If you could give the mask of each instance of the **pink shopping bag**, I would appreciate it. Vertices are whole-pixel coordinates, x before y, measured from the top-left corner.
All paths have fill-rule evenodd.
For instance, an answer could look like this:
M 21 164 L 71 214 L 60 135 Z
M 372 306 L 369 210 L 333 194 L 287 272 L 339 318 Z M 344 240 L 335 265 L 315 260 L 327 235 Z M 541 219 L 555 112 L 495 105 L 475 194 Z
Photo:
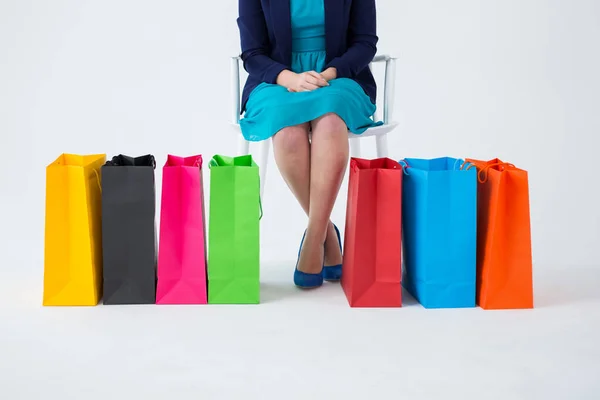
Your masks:
M 202 170 L 202 159 L 201 155 L 184 158 L 169 155 L 167 162 L 163 169 L 160 234 L 157 274 L 158 278 L 156 300 L 156 304 L 207 304 L 206 254 L 205 227 Z

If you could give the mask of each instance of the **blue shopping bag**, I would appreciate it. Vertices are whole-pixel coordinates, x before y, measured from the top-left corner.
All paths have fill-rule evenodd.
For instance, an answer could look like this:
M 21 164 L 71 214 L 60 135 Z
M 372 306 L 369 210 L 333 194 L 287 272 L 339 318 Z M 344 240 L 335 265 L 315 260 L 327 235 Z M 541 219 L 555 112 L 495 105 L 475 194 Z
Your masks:
M 476 275 L 477 179 L 475 168 L 468 169 L 462 168 L 463 160 L 446 157 L 428 160 L 422 159 L 406 159 L 401 161 L 405 172 L 403 183 L 402 212 L 403 228 L 403 286 L 426 308 L 447 308 L 474 307 L 476 303 Z

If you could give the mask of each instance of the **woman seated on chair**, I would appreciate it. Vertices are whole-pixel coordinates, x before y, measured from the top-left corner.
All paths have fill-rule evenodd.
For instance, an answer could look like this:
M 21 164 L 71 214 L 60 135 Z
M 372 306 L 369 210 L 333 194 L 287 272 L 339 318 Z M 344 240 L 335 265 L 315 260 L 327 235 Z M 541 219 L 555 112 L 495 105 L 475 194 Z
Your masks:
M 320 287 L 324 281 L 338 281 L 341 277 L 342 252 L 339 231 L 329 219 L 347 166 L 349 154 L 348 130 L 358 135 L 376 124 L 371 117 L 375 111 L 376 85 L 369 66 L 376 53 L 376 9 L 374 0 L 239 0 L 239 25 L 244 66 L 249 74 L 242 96 L 242 110 L 244 117 L 240 122 L 242 133 L 247 141 L 262 141 L 273 137 L 274 156 L 278 167 L 287 184 L 308 216 L 308 225 L 301 243 L 294 278 L 295 285 L 303 288 Z

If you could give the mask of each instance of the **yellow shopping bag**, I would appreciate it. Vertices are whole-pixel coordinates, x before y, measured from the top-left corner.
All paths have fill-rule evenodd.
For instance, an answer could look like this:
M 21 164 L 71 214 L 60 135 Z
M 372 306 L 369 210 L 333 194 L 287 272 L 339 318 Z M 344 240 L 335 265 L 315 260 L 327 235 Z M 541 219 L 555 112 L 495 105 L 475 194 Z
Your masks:
M 97 305 L 102 293 L 101 195 L 100 170 L 106 159 L 104 154 L 83 156 L 79 155 L 64 154 L 46 168 L 46 203 L 44 281 L 43 306 L 54 306 Z

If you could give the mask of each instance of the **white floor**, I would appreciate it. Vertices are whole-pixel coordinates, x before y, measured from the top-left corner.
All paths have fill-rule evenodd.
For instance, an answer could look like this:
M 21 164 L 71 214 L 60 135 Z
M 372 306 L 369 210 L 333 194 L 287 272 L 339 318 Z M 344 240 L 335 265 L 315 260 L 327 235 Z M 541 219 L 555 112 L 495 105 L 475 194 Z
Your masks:
M 349 309 L 340 287 L 333 284 L 312 292 L 301 292 L 290 286 L 291 264 L 264 267 L 263 305 L 255 306 L 134 306 L 79 308 L 41 308 L 41 276 L 16 275 L 0 282 L 0 398 L 5 399 L 234 399 L 342 399 L 346 398 L 387 399 L 600 399 L 600 268 L 536 268 L 536 309 L 527 311 L 425 310 L 406 295 L 403 309 Z

